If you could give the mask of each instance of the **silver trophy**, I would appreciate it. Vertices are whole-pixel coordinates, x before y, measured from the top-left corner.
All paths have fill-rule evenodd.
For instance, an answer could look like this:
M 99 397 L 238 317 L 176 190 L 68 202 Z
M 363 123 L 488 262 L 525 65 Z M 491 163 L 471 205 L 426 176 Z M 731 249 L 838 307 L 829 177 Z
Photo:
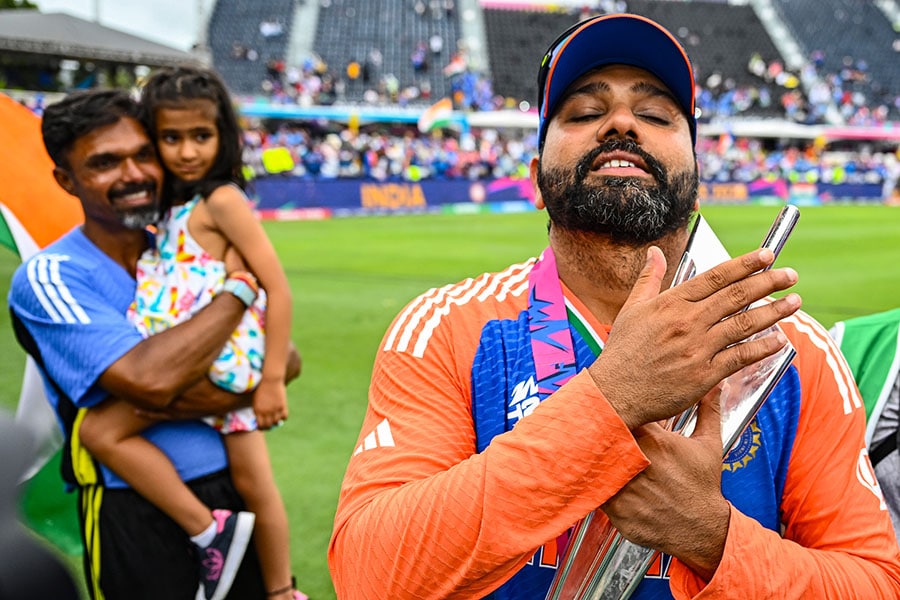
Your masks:
M 561 565 L 547 595 L 546 600 L 625 600 L 631 596 L 656 558 L 658 551 L 629 542 L 613 526 L 600 509 L 596 509 L 579 522 L 574 528 Z M 722 426 L 723 458 L 737 441 L 785 371 L 796 353 L 789 343 L 776 354 L 746 367 L 724 380 L 720 397 Z M 677 285 L 729 259 L 729 255 L 702 216 L 698 214 L 685 252 L 676 272 L 672 286 Z M 763 243 L 777 255 L 797 221 L 800 212 L 789 204 L 778 215 Z M 696 423 L 697 409 L 695 405 L 666 423 L 666 429 L 690 436 Z M 762 337 L 776 330 L 777 325 L 750 338 Z

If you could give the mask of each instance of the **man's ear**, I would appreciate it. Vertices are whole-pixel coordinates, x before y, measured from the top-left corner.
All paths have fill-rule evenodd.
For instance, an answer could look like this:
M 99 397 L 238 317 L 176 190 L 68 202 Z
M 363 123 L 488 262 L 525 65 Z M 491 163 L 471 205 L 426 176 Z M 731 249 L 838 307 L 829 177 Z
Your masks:
M 74 182 L 68 170 L 58 166 L 53 169 L 53 175 L 56 181 L 65 191 L 74 196 L 76 195 L 74 189 Z
M 543 210 L 545 207 L 541 192 L 538 185 L 538 180 L 539 158 L 535 155 L 531 160 L 529 165 L 530 177 L 535 197 L 534 201 L 535 207 L 539 210 Z

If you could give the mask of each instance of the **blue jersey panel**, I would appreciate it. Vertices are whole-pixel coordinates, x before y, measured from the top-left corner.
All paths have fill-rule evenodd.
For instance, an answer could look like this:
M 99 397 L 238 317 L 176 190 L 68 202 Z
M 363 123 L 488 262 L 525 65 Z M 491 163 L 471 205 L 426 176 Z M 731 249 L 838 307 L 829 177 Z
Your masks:
M 722 487 L 724 496 L 742 513 L 755 519 L 766 528 L 776 531 L 780 530 L 780 508 L 789 462 L 799 420 L 800 406 L 800 384 L 798 372 L 794 366 L 790 366 L 782 377 L 778 384 L 723 461 Z
M 511 429 L 514 424 L 538 404 L 537 390 L 534 373 L 534 363 L 528 336 L 528 315 L 528 311 L 522 311 L 516 320 L 496 320 L 486 323 L 482 331 L 480 343 L 474 359 L 472 370 L 472 406 L 478 452 L 483 451 L 494 436 Z
M 114 362 L 141 341 L 141 336 L 123 317 L 134 296 L 135 281 L 122 267 L 113 261 L 76 229 L 22 265 L 14 274 L 10 294 L 10 304 L 36 341 L 49 375 L 66 393 L 77 406 L 91 406 L 107 396 L 96 385 L 97 378 Z
M 787 371 L 773 392 L 723 462 L 723 494 L 739 510 L 773 531 L 779 531 L 779 508 L 800 412 L 800 386 L 798 373 L 792 365 Z M 479 453 L 487 447 L 493 437 L 511 429 L 519 419 L 528 415 L 539 402 L 528 325 L 528 312 L 523 310 L 516 320 L 492 320 L 483 327 L 472 369 L 472 410 Z M 541 557 L 539 549 L 531 561 L 489 597 L 493 600 L 543 600 L 558 567 Z M 671 557 L 660 555 L 632 597 L 636 600 L 671 599 L 668 574 Z M 574 328 L 570 327 L 579 371 L 591 365 L 596 358 L 590 347 Z
M 42 371 L 48 399 L 56 409 L 60 397 L 54 387 L 46 384 L 49 376 L 78 407 L 91 407 L 108 396 L 97 382 L 103 372 L 143 339 L 125 315 L 134 297 L 136 283 L 129 273 L 87 239 L 79 229 L 75 229 L 19 267 L 13 277 L 9 297 L 10 306 L 36 341 L 45 367 Z M 145 436 L 159 446 L 173 462 L 183 479 L 192 479 L 226 468 L 227 460 L 219 434 L 199 421 L 162 423 L 147 430 Z M 111 487 L 125 487 L 124 482 L 104 468 L 105 482 Z

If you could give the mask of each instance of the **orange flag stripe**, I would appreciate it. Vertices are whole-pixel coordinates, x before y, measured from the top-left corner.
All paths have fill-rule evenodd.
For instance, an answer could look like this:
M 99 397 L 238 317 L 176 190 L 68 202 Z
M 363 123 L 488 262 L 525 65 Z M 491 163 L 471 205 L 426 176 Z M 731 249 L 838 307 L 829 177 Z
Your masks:
M 4 94 L 0 94 L 0 150 L 2 154 L 0 161 L 0 200 L 17 218 L 40 247 L 44 247 L 84 220 L 80 202 L 59 187 L 52 175 L 54 166 L 43 145 L 40 129 L 40 119 L 27 108 Z

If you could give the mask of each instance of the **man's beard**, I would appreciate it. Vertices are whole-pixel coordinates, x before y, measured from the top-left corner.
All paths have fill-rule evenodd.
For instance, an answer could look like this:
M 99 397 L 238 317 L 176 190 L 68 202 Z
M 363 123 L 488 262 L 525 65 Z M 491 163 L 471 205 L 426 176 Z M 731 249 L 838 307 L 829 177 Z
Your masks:
M 144 229 L 149 226 L 158 223 L 160 216 L 160 211 L 158 207 L 152 206 L 147 206 L 119 212 L 119 219 L 123 226 L 129 229 L 138 230 Z
M 669 175 L 666 168 L 657 160 L 641 149 L 635 141 L 628 139 L 612 139 L 586 154 L 577 164 L 573 174 L 561 168 L 543 169 L 543 158 L 538 164 L 538 185 L 553 226 L 572 231 L 602 234 L 608 236 L 615 242 L 635 246 L 647 244 L 687 225 L 693 212 L 698 191 L 698 175 L 696 169 Z M 587 178 L 597 157 L 603 153 L 623 151 L 642 157 L 656 184 L 650 184 L 637 177 L 603 176 L 597 183 L 587 184 Z
M 110 193 L 109 198 L 110 202 L 117 214 L 122 225 L 128 229 L 137 230 L 143 229 L 158 222 L 160 217 L 160 207 L 157 201 L 147 205 L 134 207 L 127 206 L 119 208 L 116 204 L 117 198 L 131 194 L 145 191 L 150 193 L 155 200 L 157 196 L 157 186 L 155 182 L 145 182 L 143 183 L 132 183 Z

